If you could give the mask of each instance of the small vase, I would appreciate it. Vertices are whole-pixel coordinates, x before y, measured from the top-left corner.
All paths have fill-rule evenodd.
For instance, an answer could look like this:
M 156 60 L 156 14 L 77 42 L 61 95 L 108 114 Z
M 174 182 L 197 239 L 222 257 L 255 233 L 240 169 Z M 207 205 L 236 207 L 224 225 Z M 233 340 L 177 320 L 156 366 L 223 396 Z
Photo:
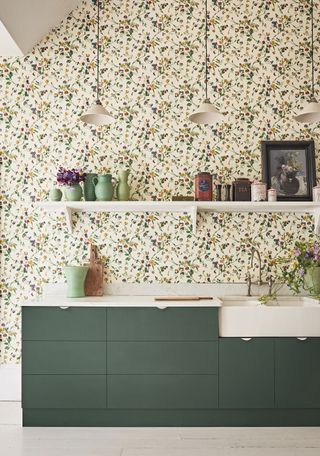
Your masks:
M 67 201 L 80 201 L 82 196 L 82 189 L 79 183 L 74 185 L 68 186 L 65 187 L 64 194 Z
M 61 201 L 62 197 L 62 191 L 60 189 L 54 188 L 49 191 L 49 199 L 52 201 Z
M 96 199 L 94 182 L 93 179 L 98 175 L 94 173 L 87 173 L 86 176 L 84 183 L 84 189 L 83 191 L 84 195 L 84 199 L 87 201 L 95 201 Z
M 320 267 L 315 267 L 313 268 L 307 269 L 306 273 L 304 278 L 305 282 L 306 289 L 310 292 L 311 296 L 315 296 L 320 295 Z
M 89 268 L 86 266 L 64 266 L 64 270 L 67 281 L 67 297 L 72 298 L 85 297 L 85 287 L 84 289 L 86 275 Z
M 121 172 L 120 170 L 118 177 L 119 177 L 119 181 L 117 187 L 116 194 L 119 201 L 128 201 L 130 198 L 130 187 L 127 183 L 130 170 L 122 170 Z
M 107 174 L 105 175 L 99 175 L 98 177 L 94 177 L 93 180 L 95 187 L 95 193 L 97 201 L 111 201 L 113 197 L 114 189 L 114 187 L 112 181 L 112 176 L 111 174 Z

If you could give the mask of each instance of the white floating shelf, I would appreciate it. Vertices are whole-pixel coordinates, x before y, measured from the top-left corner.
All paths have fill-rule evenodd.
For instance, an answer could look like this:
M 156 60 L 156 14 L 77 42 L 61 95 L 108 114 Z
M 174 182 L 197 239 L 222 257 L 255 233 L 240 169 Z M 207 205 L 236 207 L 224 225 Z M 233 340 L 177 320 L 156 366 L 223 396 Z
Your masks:
M 57 202 L 46 201 L 38 203 L 38 206 L 49 212 L 57 212 L 64 213 L 69 230 L 71 233 L 73 228 L 72 219 L 73 212 L 130 212 L 139 213 L 154 212 L 189 213 L 193 226 L 193 232 L 196 233 L 197 215 L 198 212 L 234 212 L 273 213 L 277 212 L 284 213 L 301 213 L 312 214 L 314 217 L 315 232 L 319 233 L 320 217 L 320 202 L 242 202 L 238 201 L 222 202 L 218 201 L 209 202 L 187 201 L 105 201 L 101 202 L 97 201 L 92 202 L 86 201 L 67 202 L 69 201 Z

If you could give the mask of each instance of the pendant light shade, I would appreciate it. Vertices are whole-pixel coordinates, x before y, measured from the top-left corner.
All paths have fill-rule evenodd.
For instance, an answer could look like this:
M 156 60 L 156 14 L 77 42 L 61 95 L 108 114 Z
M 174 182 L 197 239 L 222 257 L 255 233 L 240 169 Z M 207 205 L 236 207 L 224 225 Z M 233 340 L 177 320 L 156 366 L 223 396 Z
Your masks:
M 315 96 L 314 85 L 314 35 L 313 12 L 313 0 L 311 0 L 311 49 L 310 53 L 311 61 L 312 83 L 312 96 L 310 102 L 306 103 L 300 113 L 294 117 L 295 120 L 302 123 L 312 123 L 320 121 L 320 103 L 316 100 Z
M 207 0 L 205 0 L 205 99 L 200 106 L 198 110 L 189 116 L 189 120 L 197 124 L 201 124 L 210 125 L 215 124 L 221 121 L 224 117 L 210 102 L 208 95 L 208 11 Z
M 80 118 L 84 123 L 93 125 L 98 126 L 108 125 L 114 122 L 115 120 L 112 116 L 103 106 L 101 102 L 99 97 L 100 93 L 100 79 L 99 81 L 100 73 L 100 0 L 96 0 L 97 6 L 97 37 L 96 42 L 97 52 L 96 56 L 97 58 L 96 67 L 97 71 L 96 76 L 96 101 L 89 109 L 86 113 L 82 114 Z

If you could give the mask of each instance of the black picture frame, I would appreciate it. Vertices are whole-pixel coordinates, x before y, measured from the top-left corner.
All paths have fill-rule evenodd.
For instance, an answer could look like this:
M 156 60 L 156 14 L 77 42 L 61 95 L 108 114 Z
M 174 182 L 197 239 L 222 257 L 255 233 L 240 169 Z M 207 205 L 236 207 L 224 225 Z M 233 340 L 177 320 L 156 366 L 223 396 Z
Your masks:
M 267 188 L 277 188 L 277 201 L 313 201 L 312 189 L 316 184 L 315 147 L 313 139 L 301 141 L 261 141 L 262 176 L 263 182 L 267 184 Z

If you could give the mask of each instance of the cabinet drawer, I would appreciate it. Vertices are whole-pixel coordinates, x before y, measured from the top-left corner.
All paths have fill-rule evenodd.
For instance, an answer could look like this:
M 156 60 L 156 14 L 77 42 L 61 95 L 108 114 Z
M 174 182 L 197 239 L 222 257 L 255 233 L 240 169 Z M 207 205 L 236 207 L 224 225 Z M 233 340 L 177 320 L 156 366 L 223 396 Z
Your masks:
M 293 338 L 282 338 L 275 340 L 275 395 L 276 407 L 281 408 L 320 408 L 320 338 L 310 338 L 306 340 L 300 340 Z
M 272 339 L 264 338 L 257 338 L 247 341 L 237 338 L 223 338 L 219 340 L 219 404 L 220 408 L 246 409 L 251 408 L 274 408 L 274 343 Z
M 113 341 L 108 343 L 107 352 L 107 368 L 108 374 L 217 374 L 218 370 L 218 342 L 140 342 L 119 342 Z
M 22 353 L 23 359 L 23 374 L 106 374 L 106 342 L 93 342 L 89 341 L 85 342 L 61 341 L 24 341 Z
M 218 381 L 217 376 L 213 375 L 107 375 L 108 391 L 108 408 L 123 409 L 185 409 L 189 408 L 202 409 L 218 408 Z
M 108 340 L 133 340 L 140 341 L 165 340 L 169 341 L 184 340 L 217 340 L 218 336 L 218 327 L 217 308 L 191 308 L 167 308 L 163 310 L 156 308 L 107 308 L 107 336 Z
M 83 308 L 71 307 L 67 309 L 61 309 L 58 307 L 51 308 L 47 307 L 24 307 L 22 314 L 22 334 L 23 340 L 77 340 L 81 341 L 90 340 L 106 340 L 106 308 Z
M 77 409 L 86 408 L 106 408 L 106 376 L 102 375 L 24 375 L 22 387 L 23 408 L 73 408 Z

